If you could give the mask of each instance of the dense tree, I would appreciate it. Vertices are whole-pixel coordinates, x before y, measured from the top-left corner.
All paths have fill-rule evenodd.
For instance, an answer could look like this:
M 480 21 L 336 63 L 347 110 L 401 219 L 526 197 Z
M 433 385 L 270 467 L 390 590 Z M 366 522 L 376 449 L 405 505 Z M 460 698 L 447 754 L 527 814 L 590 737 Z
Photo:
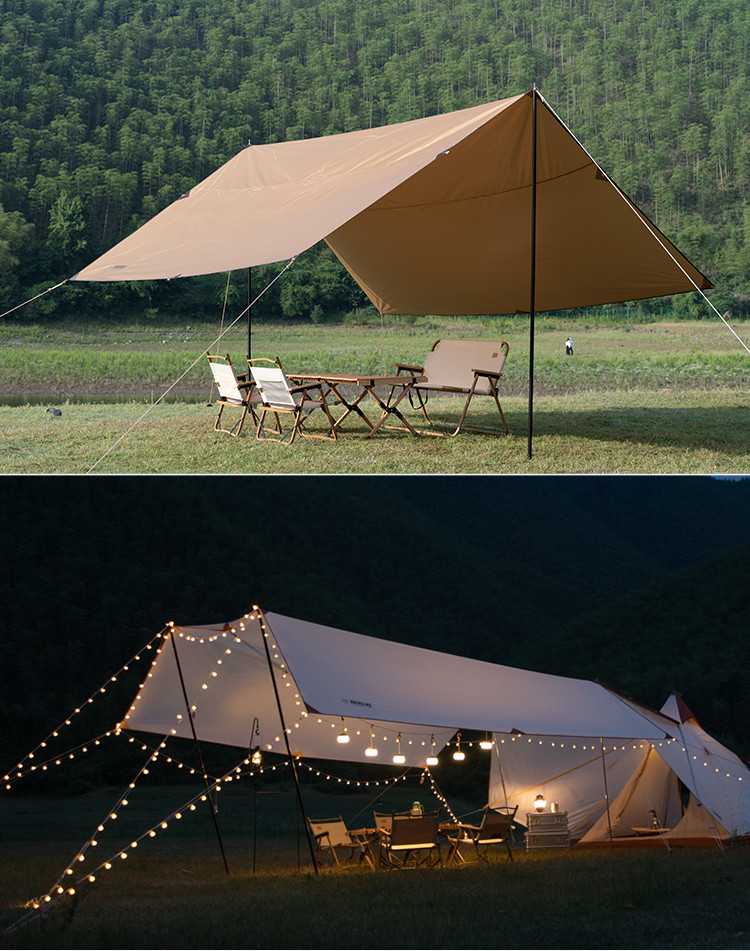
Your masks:
M 10 251 L 20 264 L 0 272 L 0 293 L 13 304 L 18 293 L 71 275 L 85 257 L 92 258 L 142 223 L 246 145 L 317 136 L 420 117 L 526 91 L 536 81 L 546 99 L 603 166 L 682 249 L 741 305 L 750 271 L 750 240 L 747 217 L 750 182 L 750 9 L 728 0 L 664 0 L 656 5 L 630 0 L 351 0 L 144 0 L 0 0 L 0 203 L 35 228 L 26 245 Z M 325 254 L 311 252 L 304 292 L 299 283 L 274 304 L 288 315 L 307 315 L 316 307 L 344 311 L 363 298 L 345 275 L 332 298 Z M 212 283 L 197 280 L 186 294 L 159 286 L 150 292 L 169 306 L 214 309 Z M 111 294 L 125 308 L 135 300 L 126 288 Z

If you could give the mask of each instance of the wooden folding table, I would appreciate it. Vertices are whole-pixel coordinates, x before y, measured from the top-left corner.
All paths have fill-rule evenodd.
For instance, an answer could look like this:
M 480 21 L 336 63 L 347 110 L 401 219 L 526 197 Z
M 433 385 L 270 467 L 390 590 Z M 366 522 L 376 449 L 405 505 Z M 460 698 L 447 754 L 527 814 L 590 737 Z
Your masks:
M 291 379 L 302 382 L 314 382 L 326 385 L 335 398 L 337 404 L 344 406 L 344 411 L 334 423 L 334 427 L 337 432 L 350 414 L 355 413 L 361 418 L 368 428 L 366 439 L 376 434 L 390 418 L 395 417 L 405 429 L 413 435 L 420 435 L 405 418 L 397 406 L 423 377 L 415 375 L 379 376 L 356 374 L 337 373 L 299 374 L 290 374 Z M 360 405 L 368 396 L 376 403 L 381 413 L 380 417 L 374 424 Z M 341 391 L 345 387 L 355 389 L 354 398 Z M 387 392 L 384 396 L 377 392 L 377 387 L 386 388 Z

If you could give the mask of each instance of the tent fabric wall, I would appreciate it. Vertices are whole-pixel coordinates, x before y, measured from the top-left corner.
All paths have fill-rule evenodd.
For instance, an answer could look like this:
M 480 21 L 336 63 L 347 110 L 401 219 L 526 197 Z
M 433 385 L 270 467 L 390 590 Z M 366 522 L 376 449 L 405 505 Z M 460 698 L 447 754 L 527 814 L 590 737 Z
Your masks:
M 70 279 L 76 281 L 111 281 L 168 278 L 230 270 L 290 259 L 324 238 L 380 311 L 393 314 L 483 314 L 529 312 L 531 305 L 531 213 L 534 185 L 537 192 L 535 310 L 561 309 L 679 293 L 713 286 L 655 227 L 602 171 L 536 91 L 489 104 L 391 126 L 273 145 L 250 146 L 127 238 Z M 537 114 L 537 179 L 533 182 L 533 115 Z
M 630 778 L 610 804 L 609 815 L 605 811 L 580 840 L 581 845 L 599 841 L 609 841 L 610 832 L 616 838 L 635 836 L 635 828 L 649 828 L 652 824 L 651 809 L 655 813 L 661 825 L 666 828 L 671 828 L 679 822 L 682 816 L 682 807 L 678 779 L 665 762 L 650 746 Z
M 610 795 L 615 796 L 625 784 L 648 748 L 648 744 L 639 740 L 592 739 L 588 737 L 555 737 L 531 736 L 505 737 L 496 735 L 490 775 L 488 802 L 494 808 L 518 805 L 518 820 L 524 824 L 526 814 L 533 812 L 533 803 L 539 793 L 549 802 L 558 802 L 560 809 L 568 813 L 568 827 L 572 839 L 580 838 L 602 814 L 604 806 L 603 759 L 606 766 Z
M 719 837 L 750 835 L 750 772 L 741 760 L 703 730 L 681 700 L 675 694 L 659 712 L 678 721 L 672 737 L 648 742 L 640 738 L 625 743 L 604 738 L 609 814 L 608 820 L 603 769 L 598 743 L 586 745 L 580 737 L 521 737 L 516 741 L 496 736 L 498 754 L 491 767 L 489 801 L 494 805 L 519 804 L 519 815 L 531 811 L 534 796 L 539 792 L 569 813 L 571 836 L 585 846 L 610 842 L 609 827 L 619 844 L 634 837 L 633 828 L 651 825 L 650 809 L 654 809 L 662 825 L 672 830 L 663 838 L 674 844 L 715 844 Z M 684 816 L 682 795 L 690 793 Z M 636 844 L 649 845 L 644 839 Z

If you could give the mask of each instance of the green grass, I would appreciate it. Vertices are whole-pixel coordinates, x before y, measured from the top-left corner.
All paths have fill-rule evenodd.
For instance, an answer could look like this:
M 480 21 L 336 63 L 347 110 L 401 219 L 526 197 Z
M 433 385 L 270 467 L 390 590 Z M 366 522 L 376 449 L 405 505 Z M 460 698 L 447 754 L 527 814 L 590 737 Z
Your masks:
M 213 432 L 216 409 L 195 402 L 160 405 L 149 412 L 148 404 L 63 404 L 61 418 L 44 413 L 44 406 L 0 407 L 0 471 L 4 473 L 334 473 L 731 473 L 750 472 L 750 410 L 746 393 L 728 389 L 716 391 L 615 391 L 539 397 L 535 402 L 533 458 L 527 459 L 526 399 L 511 396 L 502 400 L 511 435 L 489 436 L 466 432 L 457 437 L 427 435 L 417 438 L 390 428 L 367 440 L 360 424 L 352 424 L 335 443 L 298 438 L 291 447 L 257 441 L 250 425 L 238 439 Z M 444 400 L 434 417 L 456 419 L 460 401 Z M 479 421 L 496 423 L 486 411 L 491 402 L 484 399 Z M 419 425 L 420 417 L 410 412 L 410 420 Z
M 563 355 L 566 327 L 558 320 L 541 320 L 536 342 L 534 456 L 527 460 L 527 327 L 524 318 L 386 319 L 383 324 L 260 325 L 254 335 L 254 355 L 280 356 L 288 371 L 390 372 L 397 361 L 421 363 L 436 337 L 473 335 L 508 339 L 511 348 L 503 381 L 503 404 L 511 431 L 509 438 L 465 433 L 455 439 L 426 436 L 417 440 L 395 431 L 384 431 L 374 440 L 363 440 L 363 430 L 351 425 L 336 444 L 299 440 L 290 448 L 256 442 L 250 427 L 238 441 L 212 432 L 216 408 L 207 406 L 212 388 L 203 352 L 211 343 L 213 330 L 202 327 L 171 328 L 58 326 L 49 328 L 5 325 L 0 329 L 0 391 L 9 394 L 36 394 L 62 409 L 63 417 L 51 418 L 40 405 L 0 406 L 0 472 L 7 473 L 567 473 L 731 473 L 750 471 L 750 358 L 720 321 L 644 324 L 580 323 L 572 327 L 576 353 L 572 359 Z M 241 366 L 245 330 L 235 329 L 213 350 L 229 351 Z M 438 420 L 458 417 L 460 401 L 432 399 Z M 475 401 L 477 422 L 493 425 L 489 399 Z M 180 382 L 169 395 L 183 401 L 149 407 L 179 377 Z M 120 402 L 79 403 L 82 393 L 93 399 L 112 393 Z M 736 327 L 742 339 L 750 338 L 750 324 Z
M 745 900 L 750 882 L 750 852 L 741 845 L 724 850 L 571 851 L 528 852 L 517 846 L 513 864 L 500 856 L 488 866 L 472 860 L 459 867 L 376 872 L 356 865 L 336 869 L 327 864 L 314 876 L 305 840 L 298 843 L 293 795 L 259 796 L 256 865 L 253 873 L 253 798 L 248 786 L 220 796 L 218 817 L 229 867 L 226 875 L 208 814 L 198 811 L 133 850 L 126 841 L 186 801 L 188 791 L 175 787 L 151 787 L 144 806 L 129 805 L 117 821 L 130 857 L 97 874 L 95 884 L 79 886 L 76 897 L 4 939 L 4 947 L 33 948 L 638 948 L 746 948 L 750 942 L 750 914 Z M 60 875 L 119 795 L 113 788 L 65 799 L 38 796 L 5 799 L 0 807 L 4 831 L 0 849 L 0 923 L 5 928 L 20 920 L 30 899 L 43 894 Z M 372 799 L 369 795 L 339 796 L 313 788 L 304 793 L 310 815 L 343 814 L 348 820 Z M 103 842 L 94 849 L 100 860 L 112 854 Z

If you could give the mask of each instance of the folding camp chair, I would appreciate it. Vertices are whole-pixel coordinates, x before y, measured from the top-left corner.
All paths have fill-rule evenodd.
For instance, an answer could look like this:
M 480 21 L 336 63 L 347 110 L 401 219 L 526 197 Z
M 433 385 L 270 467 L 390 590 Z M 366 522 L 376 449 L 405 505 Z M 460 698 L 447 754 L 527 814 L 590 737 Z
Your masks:
M 206 353 L 214 381 L 219 395 L 217 400 L 219 411 L 215 425 L 215 431 L 225 433 L 236 436 L 240 435 L 249 410 L 257 427 L 258 420 L 253 407 L 261 405 L 261 397 L 254 391 L 254 383 L 248 379 L 246 374 L 237 375 L 231 362 L 229 355 L 223 356 Z M 242 410 L 240 417 L 231 429 L 224 428 L 222 424 L 222 417 L 225 407 L 234 407 Z
M 430 863 L 431 867 L 442 863 L 439 824 L 439 814 L 436 812 L 417 817 L 398 815 L 392 815 L 390 832 L 380 830 L 379 835 L 381 854 L 381 862 L 392 867 L 405 868 L 409 861 L 413 859 L 415 866 Z M 433 855 L 436 851 L 438 857 L 433 860 Z
M 335 422 L 326 402 L 322 383 L 317 382 L 291 386 L 280 364 L 270 367 L 256 365 L 256 360 L 250 360 L 248 364 L 262 402 L 262 407 L 256 433 L 258 439 L 270 439 L 291 445 L 299 431 L 304 437 L 336 440 Z M 310 415 L 318 408 L 324 412 L 330 425 L 329 431 L 321 433 L 312 433 L 307 430 L 305 425 Z M 291 414 L 293 418 L 292 426 L 286 432 L 282 432 L 280 414 Z M 265 426 L 265 418 L 269 412 L 274 416 L 277 428 L 272 431 Z M 309 395 L 317 390 L 320 395 L 314 399 Z
M 518 806 L 499 812 L 485 807 L 481 825 L 475 826 L 461 824 L 457 838 L 447 837 L 453 846 L 452 854 L 456 854 L 459 842 L 471 841 L 475 848 L 478 858 L 488 863 L 488 850 L 494 845 L 505 845 L 508 855 L 508 860 L 513 861 L 513 857 L 511 845 L 511 830 Z
M 436 341 L 427 357 L 423 367 L 406 364 L 397 364 L 398 373 L 416 374 L 421 377 L 415 388 L 419 408 L 429 426 L 454 430 L 449 434 L 455 436 L 463 430 L 491 434 L 508 433 L 508 428 L 500 402 L 498 386 L 509 350 L 508 342 L 467 339 L 443 339 Z M 466 394 L 466 399 L 457 425 L 433 422 L 428 415 L 426 405 L 429 392 L 452 394 Z M 499 414 L 503 429 L 467 426 L 465 422 L 473 397 L 481 395 L 491 396 Z
M 357 856 L 360 863 L 365 860 L 374 870 L 375 866 L 370 843 L 370 836 L 366 830 L 348 830 L 342 816 L 340 816 L 333 819 L 318 820 L 308 819 L 311 832 L 316 842 L 316 856 L 320 856 L 326 852 L 330 852 L 336 864 L 340 865 L 336 849 L 350 849 L 349 860 Z

